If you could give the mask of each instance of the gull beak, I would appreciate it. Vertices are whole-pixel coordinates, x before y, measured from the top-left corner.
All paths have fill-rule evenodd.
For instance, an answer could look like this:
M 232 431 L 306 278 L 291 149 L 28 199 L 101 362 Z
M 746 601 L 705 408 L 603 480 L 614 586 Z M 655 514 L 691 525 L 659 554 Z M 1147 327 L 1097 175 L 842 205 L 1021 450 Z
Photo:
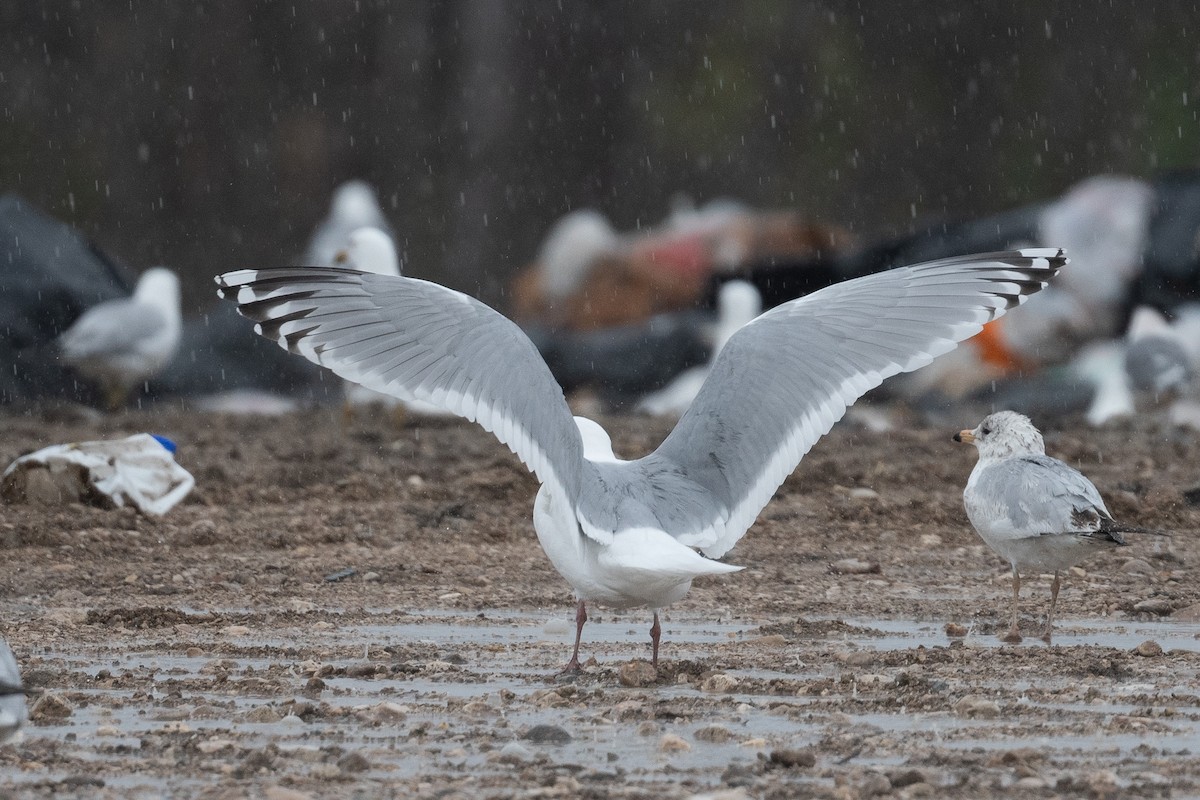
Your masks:
M 953 441 L 971 444 L 975 442 L 975 434 L 970 430 L 962 430 L 953 436 Z

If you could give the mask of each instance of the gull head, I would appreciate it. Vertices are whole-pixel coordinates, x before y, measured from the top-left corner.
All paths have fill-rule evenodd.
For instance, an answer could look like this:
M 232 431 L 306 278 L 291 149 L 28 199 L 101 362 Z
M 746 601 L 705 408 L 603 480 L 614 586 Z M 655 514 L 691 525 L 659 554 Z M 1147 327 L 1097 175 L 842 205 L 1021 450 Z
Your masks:
M 371 185 L 361 180 L 351 180 L 342 184 L 335 190 L 331 204 L 331 217 L 344 220 L 367 219 L 381 216 L 381 210 L 374 190 Z
M 1043 437 L 1027 416 L 1011 411 L 1001 411 L 988 415 L 974 430 L 963 430 L 953 436 L 954 440 L 975 445 L 981 459 L 994 459 L 1015 456 L 1046 453 Z
M 617 463 L 621 461 L 614 454 L 609 435 L 598 423 L 585 417 L 575 416 L 574 420 L 582 439 L 585 458 L 591 461 L 601 463 Z
M 334 258 L 334 265 L 377 274 L 396 276 L 401 274 L 395 246 L 390 236 L 385 232 L 377 228 L 368 226 L 356 229 L 348 235 L 346 247 L 339 251 Z
M 145 271 L 139 278 L 134 293 L 135 300 L 179 313 L 180 301 L 180 281 L 173 271 L 164 267 L 155 267 Z

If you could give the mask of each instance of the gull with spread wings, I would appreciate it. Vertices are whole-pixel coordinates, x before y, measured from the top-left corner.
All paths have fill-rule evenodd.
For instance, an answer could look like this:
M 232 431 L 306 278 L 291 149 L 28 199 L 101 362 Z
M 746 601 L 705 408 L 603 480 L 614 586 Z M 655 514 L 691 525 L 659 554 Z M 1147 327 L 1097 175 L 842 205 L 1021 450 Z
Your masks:
M 772 309 L 751 321 L 728 340 L 695 400 L 663 443 L 644 458 L 628 461 L 615 457 L 608 434 L 596 422 L 572 415 L 562 391 L 532 343 L 512 321 L 469 296 L 423 280 L 328 268 L 293 267 L 239 270 L 218 276 L 219 295 L 235 302 L 259 334 L 351 381 L 401 398 L 427 401 L 480 424 L 504 443 L 534 472 L 542 484 L 533 508 L 534 527 L 544 551 L 578 596 L 575 646 L 566 670 L 579 670 L 579 648 L 588 600 L 623 608 L 645 606 L 653 610 L 653 663 L 657 665 L 660 630 L 658 611 L 687 593 L 694 578 L 741 569 L 717 560 L 737 543 L 789 473 L 856 399 L 888 377 L 924 366 L 1039 290 L 1068 262 L 1060 249 L 1029 249 L 958 257 L 891 270 L 837 284 Z

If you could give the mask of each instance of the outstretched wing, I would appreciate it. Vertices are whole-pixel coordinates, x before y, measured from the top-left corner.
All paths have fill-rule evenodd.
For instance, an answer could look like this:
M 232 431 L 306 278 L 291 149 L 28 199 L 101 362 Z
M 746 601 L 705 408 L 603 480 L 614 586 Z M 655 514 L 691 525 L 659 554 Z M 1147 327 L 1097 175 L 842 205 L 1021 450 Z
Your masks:
M 216 278 L 219 296 L 237 302 L 239 313 L 256 322 L 255 331 L 297 354 L 367 388 L 403 399 L 426 401 L 479 424 L 508 446 L 545 483 L 557 481 L 571 498 L 577 496 L 582 458 L 582 443 L 561 389 L 532 343 L 516 325 L 486 305 L 466 295 L 427 281 L 332 268 L 289 267 L 229 272 Z
M 668 508 L 667 531 L 715 559 L 728 551 L 745 532 L 785 478 L 817 440 L 827 432 L 857 398 L 890 376 L 919 368 L 981 330 L 982 326 L 1041 289 L 1068 261 L 1060 249 L 1031 249 L 957 257 L 888 271 L 837 284 L 767 312 L 738 331 L 720 353 L 703 388 L 674 430 L 656 451 L 636 463 L 647 497 L 665 488 L 678 495 L 684 485 L 703 490 L 707 500 Z M 603 510 L 580 507 L 580 515 L 602 529 Z

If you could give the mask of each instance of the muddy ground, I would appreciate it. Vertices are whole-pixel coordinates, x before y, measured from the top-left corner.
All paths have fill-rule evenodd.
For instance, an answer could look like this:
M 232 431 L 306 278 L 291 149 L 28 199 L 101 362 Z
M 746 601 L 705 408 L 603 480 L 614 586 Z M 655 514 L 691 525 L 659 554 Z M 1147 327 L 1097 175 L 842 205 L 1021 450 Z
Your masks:
M 2 629 L 22 663 L 27 683 L 44 690 L 21 740 L 0 748 L 0 794 L 17 797 L 408 797 L 735 798 L 843 797 L 1188 796 L 1200 794 L 1200 437 L 1144 419 L 1094 433 L 1067 419 L 1045 424 L 1049 450 L 1092 476 L 1118 519 L 1177 532 L 1171 539 L 1147 536 L 1093 558 L 1065 579 L 1056 641 L 1002 645 L 1010 588 L 1007 568 L 971 532 L 960 499 L 975 451 L 949 441 L 951 432 L 977 423 L 978 409 L 879 435 L 842 425 L 815 447 L 727 559 L 745 571 L 701 582 L 664 616 L 664 662 L 653 685 L 639 686 L 649 653 L 647 612 L 595 609 L 584 635 L 585 673 L 573 681 L 554 675 L 570 654 L 572 595 L 541 553 L 530 523 L 536 483 L 514 457 L 472 424 L 361 415 L 349 423 L 330 409 L 262 419 L 162 409 L 99 419 L 71 412 L 0 412 L 0 466 L 41 445 L 149 431 L 173 437 L 198 486 L 190 499 L 162 519 L 84 506 L 0 506 Z M 607 419 L 620 455 L 635 456 L 656 445 L 670 424 L 642 418 Z M 1029 575 L 1023 590 L 1023 626 L 1035 633 L 1045 612 L 1050 577 Z

